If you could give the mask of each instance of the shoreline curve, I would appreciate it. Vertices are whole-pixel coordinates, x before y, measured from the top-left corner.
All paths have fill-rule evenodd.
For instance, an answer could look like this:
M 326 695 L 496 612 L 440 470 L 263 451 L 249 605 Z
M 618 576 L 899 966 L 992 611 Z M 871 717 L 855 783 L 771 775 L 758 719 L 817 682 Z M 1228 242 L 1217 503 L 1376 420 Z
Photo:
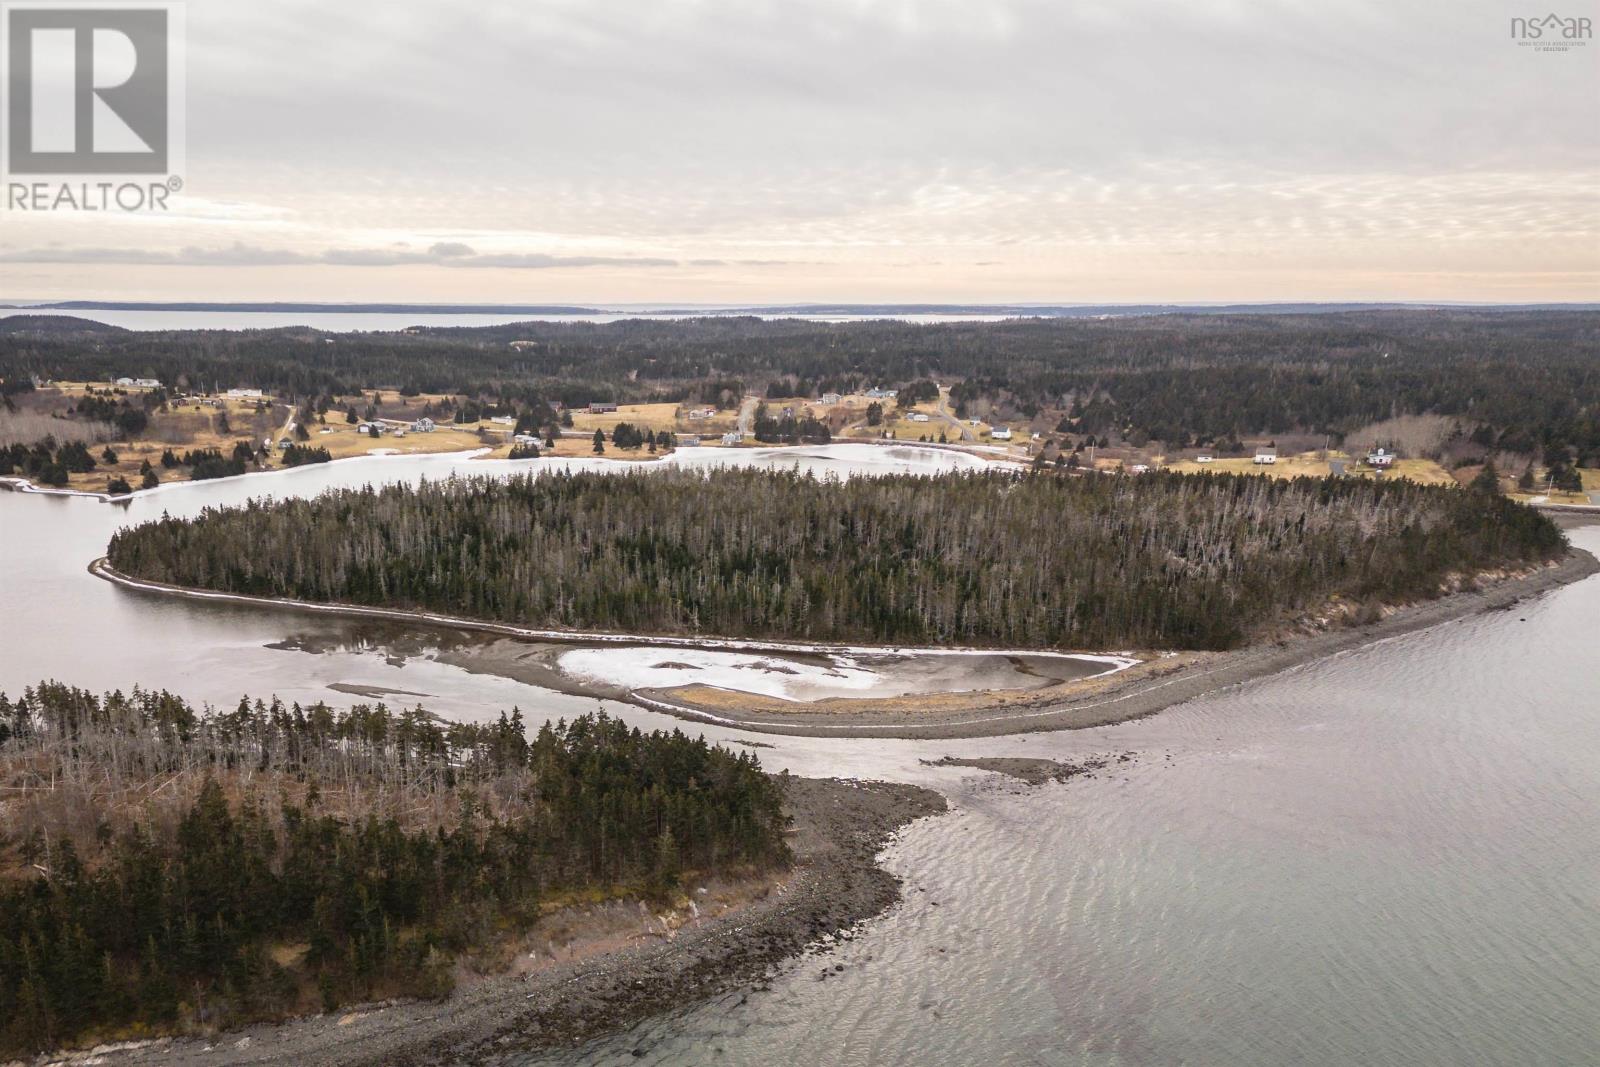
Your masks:
M 1100 689 L 1051 704 L 927 714 L 908 712 L 853 714 L 847 722 L 839 715 L 803 710 L 778 714 L 767 708 L 746 715 L 723 707 L 714 711 L 645 690 L 620 692 L 615 699 L 681 719 L 755 733 L 821 737 L 917 739 L 954 739 L 1097 727 L 1144 718 L 1172 706 L 1310 662 L 1485 611 L 1506 608 L 1521 600 L 1600 573 L 1600 560 L 1584 549 L 1571 546 L 1562 560 L 1488 586 L 1403 606 L 1376 622 L 1208 655 L 1204 661 L 1136 678 L 1114 677 L 1141 662 L 1129 655 L 962 647 L 918 648 L 548 630 L 450 616 L 426 611 L 323 603 L 218 592 L 134 578 L 114 569 L 104 555 L 88 564 L 91 575 L 135 591 L 200 600 L 469 631 L 537 641 L 621 646 L 640 645 L 759 652 L 827 654 L 934 652 L 959 655 L 1046 655 L 1109 663 L 1111 668 L 1086 680 L 1106 681 Z

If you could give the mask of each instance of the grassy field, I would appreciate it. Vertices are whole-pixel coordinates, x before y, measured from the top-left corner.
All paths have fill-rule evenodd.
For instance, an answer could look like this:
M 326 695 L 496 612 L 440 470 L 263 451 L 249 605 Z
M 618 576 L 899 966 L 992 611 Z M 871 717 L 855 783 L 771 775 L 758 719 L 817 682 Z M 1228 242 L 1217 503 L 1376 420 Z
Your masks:
M 1276 463 L 1271 465 L 1257 465 L 1250 456 L 1222 458 L 1203 464 L 1188 460 L 1171 463 L 1166 469 L 1182 473 L 1206 472 L 1264 474 L 1286 479 L 1303 476 L 1326 477 L 1332 472 L 1329 463 L 1319 452 L 1307 452 L 1294 455 L 1280 455 Z M 1436 462 L 1424 459 L 1402 459 L 1396 461 L 1387 477 L 1403 477 L 1424 484 L 1454 485 L 1458 483 L 1451 474 Z M 1327 456 L 1347 459 L 1346 475 L 1370 478 L 1375 473 L 1364 466 L 1358 466 L 1342 453 L 1332 452 Z
M 957 420 L 959 427 L 941 413 L 937 402 L 919 403 L 909 410 L 898 409 L 892 401 L 885 404 L 885 422 L 877 427 L 867 427 L 863 420 L 851 426 L 848 436 L 856 438 L 881 438 L 886 432 L 892 440 L 914 442 L 925 437 L 931 442 L 938 442 L 940 433 L 945 434 L 947 444 L 963 444 L 962 428 L 971 433 L 973 438 L 966 444 L 1007 444 L 1007 442 L 993 442 L 989 436 L 993 426 L 981 422 L 976 426 L 969 425 L 965 420 Z M 1029 438 L 1028 431 L 1019 428 L 1014 430 L 1015 435 L 1010 445 L 1025 445 Z M 914 412 L 929 415 L 929 422 L 915 422 L 908 417 Z M 860 413 L 864 420 L 864 407 Z
M 687 412 L 702 405 L 680 405 L 675 403 L 621 404 L 616 412 L 593 414 L 580 408 L 572 411 L 573 429 L 589 432 L 599 428 L 609 437 L 618 423 L 629 423 L 643 430 L 719 435 L 735 428 L 737 421 L 737 410 L 718 411 L 709 419 L 688 419 Z
M 1589 492 L 1600 491 L 1600 470 L 1579 468 L 1579 473 L 1585 491 L 1581 493 L 1560 491 L 1544 492 L 1542 485 L 1533 493 L 1514 491 L 1508 494 L 1511 498 L 1526 502 L 1533 501 L 1572 505 L 1590 505 Z M 1546 473 L 1544 468 L 1536 469 L 1536 481 L 1544 479 Z
M 160 467 L 161 452 L 169 448 L 179 452 L 215 448 L 227 455 L 238 440 L 252 440 L 257 444 L 280 429 L 289 412 L 285 406 L 252 400 L 225 399 L 217 406 L 172 403 L 166 411 L 150 412 L 148 426 L 138 438 L 126 441 L 113 441 L 89 448 L 98 463 L 94 471 L 70 474 L 67 488 L 95 492 L 105 492 L 110 481 L 119 476 L 136 488 L 140 483 L 140 466 L 147 459 L 165 481 L 184 476 Z M 24 397 L 30 409 L 65 415 L 65 409 L 88 395 L 90 388 L 103 395 L 110 389 L 105 383 L 59 382 Z M 101 456 L 107 446 L 116 454 L 117 462 L 108 464 Z M 126 387 L 117 394 L 135 395 L 145 390 Z
M 162 452 L 215 449 L 229 456 L 237 442 L 245 441 L 258 449 L 269 439 L 274 446 L 283 434 L 292 409 L 273 400 L 223 397 L 176 399 L 164 410 L 149 411 L 149 425 L 137 438 L 94 445 L 90 450 L 98 462 L 94 471 L 70 474 L 67 489 L 104 493 L 111 481 L 120 477 L 137 489 L 141 483 L 140 467 L 147 460 L 163 482 L 188 479 L 187 470 L 163 468 L 160 463 Z M 335 459 L 379 453 L 417 454 L 462 451 L 501 441 L 499 433 L 481 437 L 478 423 L 459 427 L 444 421 L 434 433 L 370 438 L 345 421 L 342 404 L 326 413 L 326 424 L 309 424 L 310 439 L 301 444 L 326 448 Z M 67 409 L 94 389 L 103 395 L 109 387 L 101 383 L 59 382 L 25 397 L 31 412 L 65 415 Z M 428 403 L 437 407 L 444 398 L 439 396 L 402 397 L 394 390 L 365 395 L 356 404 L 359 411 L 375 399 L 380 418 L 414 420 Z M 275 446 L 260 467 L 268 471 L 280 467 Z M 65 429 L 100 425 L 64 418 L 56 421 Z M 108 463 L 101 457 L 107 444 L 116 455 L 116 463 Z M 123 389 L 129 396 L 142 390 Z

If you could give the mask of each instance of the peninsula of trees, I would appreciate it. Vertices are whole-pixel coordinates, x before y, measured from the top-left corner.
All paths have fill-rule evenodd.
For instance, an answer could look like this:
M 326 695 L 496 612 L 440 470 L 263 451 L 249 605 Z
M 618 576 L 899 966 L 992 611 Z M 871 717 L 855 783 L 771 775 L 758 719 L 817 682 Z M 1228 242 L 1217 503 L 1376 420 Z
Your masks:
M 965 644 L 1001 647 L 1223 649 L 1240 645 L 1296 613 L 1324 608 L 1334 596 L 1365 606 L 1437 596 L 1450 576 L 1538 564 L 1565 552 L 1565 540 L 1546 517 L 1490 492 L 1427 487 L 1406 481 L 1275 479 L 1233 475 L 1092 477 L 997 472 L 827 480 L 796 472 L 728 470 L 551 474 L 330 492 L 319 497 L 208 510 L 194 519 L 165 518 L 117 533 L 108 550 L 113 567 L 137 578 L 248 595 L 427 610 L 536 627 L 899 644 Z
M 84 1040 L 225 1026 L 393 995 L 443 995 L 459 964 L 491 967 L 550 904 L 573 898 L 673 895 L 680 877 L 765 871 L 788 864 L 780 782 L 762 772 L 756 760 L 675 732 L 642 733 L 601 715 L 543 727 L 529 740 L 519 712 L 484 725 L 445 723 L 423 712 L 359 705 L 347 712 L 242 700 L 234 711 L 203 714 L 167 692 L 93 693 L 44 682 L 13 701 L 0 693 L 0 1017 L 0 1055 L 19 1056 Z

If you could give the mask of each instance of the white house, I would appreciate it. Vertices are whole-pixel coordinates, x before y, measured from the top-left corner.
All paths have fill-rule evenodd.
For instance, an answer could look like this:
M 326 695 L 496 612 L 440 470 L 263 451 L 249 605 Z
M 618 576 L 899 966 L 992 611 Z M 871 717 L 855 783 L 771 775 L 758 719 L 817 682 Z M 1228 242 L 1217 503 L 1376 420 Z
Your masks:
M 682 447 L 697 447 L 701 443 L 699 435 L 695 434 L 676 434 L 675 438 L 677 446 Z
M 990 436 L 992 440 L 999 440 L 1008 441 L 1012 439 L 1013 434 L 1011 429 L 1006 427 L 996 427 L 991 430 Z
M 1396 457 L 1393 453 L 1389 453 L 1384 448 L 1380 447 L 1366 455 L 1366 461 L 1369 466 L 1375 469 L 1386 469 L 1391 467 Z
M 1213 462 L 1214 458 L 1210 453 L 1204 453 L 1196 456 L 1195 462 L 1204 464 Z
M 434 421 L 430 418 L 424 416 L 413 422 L 410 427 L 413 432 L 428 433 L 433 432 L 436 428 Z
M 540 440 L 536 435 L 522 433 L 513 435 L 513 443 L 517 445 L 531 445 L 535 446 L 540 444 Z
M 916 412 L 909 416 L 910 421 L 918 423 L 926 423 L 930 421 L 930 416 L 924 413 Z
M 742 435 L 739 431 L 735 430 L 723 434 L 721 438 L 721 444 L 725 446 L 730 446 L 739 444 L 742 439 Z
M 115 380 L 114 385 L 125 387 L 130 387 L 134 385 L 134 379 L 130 377 L 120 377 Z
M 822 394 L 820 401 L 822 405 L 836 405 L 840 403 L 842 399 L 840 394 L 831 392 Z
M 1253 463 L 1259 465 L 1271 465 L 1276 463 L 1277 455 L 1275 449 L 1267 448 L 1258 448 L 1255 453 L 1253 459 Z
M 148 378 L 134 379 L 133 384 L 138 387 L 145 388 L 158 388 L 162 385 L 158 379 Z
M 686 416 L 691 420 L 705 420 L 713 418 L 715 413 L 714 409 L 707 407 L 703 407 L 690 410 Z

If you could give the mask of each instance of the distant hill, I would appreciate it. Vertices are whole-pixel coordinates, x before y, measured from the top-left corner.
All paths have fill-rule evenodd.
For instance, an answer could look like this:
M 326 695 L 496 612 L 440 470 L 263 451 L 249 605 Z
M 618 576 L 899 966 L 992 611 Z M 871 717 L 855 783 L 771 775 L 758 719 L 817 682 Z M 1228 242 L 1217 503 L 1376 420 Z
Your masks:
M 1143 317 L 1162 315 L 1295 315 L 1407 310 L 1593 310 L 1598 304 L 1483 305 L 1386 302 L 1382 303 L 1260 303 L 1217 305 L 1155 304 L 1118 305 L 1114 304 L 1069 305 L 1061 304 L 815 304 L 669 309 L 633 313 L 641 316 L 656 315 L 735 316 L 836 316 L 885 317 L 931 315 L 1072 318 Z
M 0 318 L 0 334 L 26 334 L 57 335 L 90 333 L 95 334 L 124 334 L 129 332 L 125 328 L 78 317 L 62 315 L 27 315 L 23 314 Z

